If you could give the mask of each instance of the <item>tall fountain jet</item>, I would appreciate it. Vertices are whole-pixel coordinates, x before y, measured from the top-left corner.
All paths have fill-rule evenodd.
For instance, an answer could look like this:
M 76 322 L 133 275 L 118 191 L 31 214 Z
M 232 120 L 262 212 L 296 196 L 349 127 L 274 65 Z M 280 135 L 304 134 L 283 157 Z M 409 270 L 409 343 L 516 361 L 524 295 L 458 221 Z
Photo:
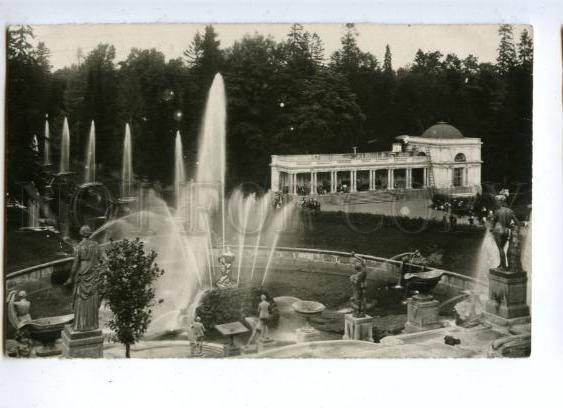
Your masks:
M 61 145 L 60 166 L 60 173 L 68 173 L 70 170 L 69 160 L 70 158 L 70 134 L 68 122 L 67 118 L 65 116 L 63 124 L 62 141 Z
M 182 192 L 183 192 L 184 185 L 186 180 L 184 163 L 183 156 L 183 150 L 181 136 L 180 131 L 177 130 L 175 140 L 175 151 L 174 174 L 174 186 L 176 206 L 177 213 L 181 209 L 185 207 L 185 204 Z
M 38 139 L 36 134 L 34 134 L 32 141 L 32 149 L 33 149 L 35 153 L 39 154 L 39 146 Z
M 131 197 L 132 175 L 132 153 L 131 134 L 130 127 L 128 123 L 126 123 L 122 161 L 122 178 L 121 195 L 123 198 L 127 197 Z
M 225 186 L 226 154 L 226 97 L 223 79 L 220 74 L 216 74 L 209 92 L 204 115 L 202 128 L 199 141 L 198 162 L 196 174 L 196 184 L 199 190 L 199 204 L 208 209 L 211 204 L 211 208 L 220 209 L 221 213 L 221 228 L 222 246 L 225 247 L 225 200 L 224 196 Z
M 96 173 L 96 165 L 95 150 L 96 146 L 95 137 L 95 125 L 92 119 L 89 135 L 86 154 L 85 179 L 86 183 L 95 181 Z
M 44 165 L 47 166 L 51 165 L 50 154 L 50 142 L 48 115 L 46 115 L 45 125 L 44 132 Z

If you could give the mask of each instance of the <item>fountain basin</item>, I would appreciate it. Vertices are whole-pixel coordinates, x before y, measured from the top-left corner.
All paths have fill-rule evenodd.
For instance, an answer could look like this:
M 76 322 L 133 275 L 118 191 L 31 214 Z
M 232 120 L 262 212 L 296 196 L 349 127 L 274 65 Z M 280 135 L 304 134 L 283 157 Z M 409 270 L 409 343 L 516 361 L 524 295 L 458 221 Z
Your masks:
M 420 293 L 427 293 L 434 289 L 438 283 L 441 279 L 444 271 L 436 269 L 431 270 L 412 273 L 407 273 L 403 275 L 403 279 L 408 289 L 411 290 L 417 291 Z
M 62 354 L 62 351 L 55 346 L 55 342 L 61 337 L 61 333 L 65 326 L 74 320 L 74 314 L 70 314 L 66 315 L 41 318 L 24 322 L 19 325 L 19 330 L 24 333 L 28 333 L 29 337 L 41 343 L 42 345 L 36 352 L 37 356 L 44 357 Z

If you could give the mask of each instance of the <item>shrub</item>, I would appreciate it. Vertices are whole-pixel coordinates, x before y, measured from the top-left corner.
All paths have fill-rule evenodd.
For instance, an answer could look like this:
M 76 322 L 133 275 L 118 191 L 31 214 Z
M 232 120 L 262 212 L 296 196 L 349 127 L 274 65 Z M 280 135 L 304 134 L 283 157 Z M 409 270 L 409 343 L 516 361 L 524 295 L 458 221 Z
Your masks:
M 215 325 L 237 321 L 244 322 L 244 317 L 257 316 L 257 310 L 261 295 L 265 294 L 270 305 L 270 327 L 277 327 L 279 320 L 279 311 L 276 304 L 266 289 L 259 287 L 241 287 L 243 288 L 212 289 L 205 294 L 196 310 L 196 314 L 202 319 L 202 322 L 207 330 L 214 329 Z

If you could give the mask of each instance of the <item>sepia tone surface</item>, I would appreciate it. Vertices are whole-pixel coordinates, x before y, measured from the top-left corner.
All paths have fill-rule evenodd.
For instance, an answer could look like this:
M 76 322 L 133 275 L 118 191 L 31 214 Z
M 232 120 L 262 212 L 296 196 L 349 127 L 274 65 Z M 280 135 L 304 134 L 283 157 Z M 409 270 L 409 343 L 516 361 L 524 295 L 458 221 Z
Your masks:
M 524 357 L 530 354 L 532 75 L 533 44 L 530 26 L 402 26 L 362 24 L 127 25 L 12 26 L 8 28 L 6 115 L 6 202 L 4 351 L 9 357 L 92 358 L 232 358 Z

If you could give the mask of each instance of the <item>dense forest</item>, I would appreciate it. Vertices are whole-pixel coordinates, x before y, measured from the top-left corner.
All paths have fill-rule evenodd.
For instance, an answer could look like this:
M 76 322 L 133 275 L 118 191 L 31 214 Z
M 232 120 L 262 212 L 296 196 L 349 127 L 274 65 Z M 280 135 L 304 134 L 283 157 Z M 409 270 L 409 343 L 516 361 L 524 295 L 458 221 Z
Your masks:
M 119 170 L 125 122 L 131 123 L 134 143 L 134 171 L 139 176 L 171 183 L 174 136 L 177 129 L 182 133 L 188 174 L 193 174 L 197 152 L 197 138 L 207 92 L 216 72 L 224 76 L 228 101 L 227 153 L 229 186 L 250 181 L 268 187 L 270 154 L 348 152 L 356 144 L 360 151 L 388 150 L 395 136 L 403 134 L 418 135 L 437 121 L 444 120 L 459 128 L 465 136 L 483 138 L 483 182 L 530 183 L 532 151 L 532 70 L 533 46 L 530 34 L 526 30 L 515 40 L 511 26 L 505 25 L 499 28 L 497 63 L 481 63 L 476 57 L 418 51 L 410 65 L 394 68 L 391 48 L 386 46 L 383 62 L 358 47 L 358 31 L 353 24 L 344 25 L 340 48 L 331 55 L 325 55 L 322 38 L 294 23 L 283 42 L 260 35 L 246 36 L 227 48 L 222 48 L 217 34 L 211 25 L 187 41 L 183 57 L 166 61 L 164 54 L 155 49 L 132 49 L 124 61 L 116 62 L 114 45 L 101 44 L 73 65 L 54 71 L 49 63 L 49 51 L 41 41 L 34 45 L 34 34 L 30 26 L 11 26 L 7 32 L 6 155 L 8 191 L 14 191 L 16 182 L 33 180 L 39 185 L 42 179 L 39 154 L 33 147 L 33 136 L 37 136 L 42 150 L 46 114 L 50 122 L 53 156 L 57 158 L 63 117 L 68 116 L 71 134 L 71 155 L 76 169 L 81 169 L 90 122 L 96 122 L 98 160 L 102 167 L 98 172 L 107 176 Z

